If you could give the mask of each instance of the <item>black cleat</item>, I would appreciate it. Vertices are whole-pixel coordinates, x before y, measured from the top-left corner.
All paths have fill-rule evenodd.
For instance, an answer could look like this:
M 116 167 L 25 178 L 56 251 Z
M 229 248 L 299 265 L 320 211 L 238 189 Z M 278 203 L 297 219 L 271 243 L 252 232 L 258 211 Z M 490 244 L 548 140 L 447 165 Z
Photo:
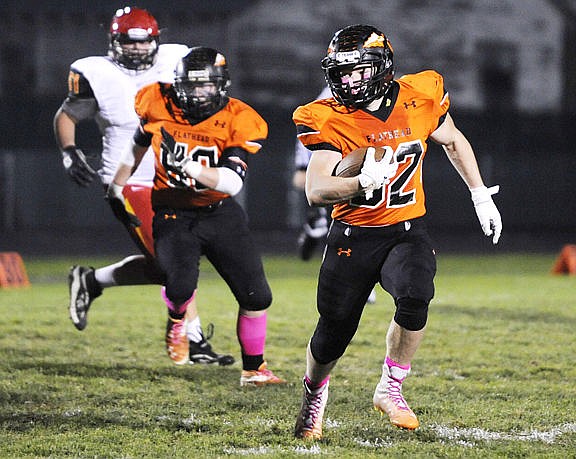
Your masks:
M 83 330 L 87 325 L 87 314 L 93 300 L 102 294 L 102 289 L 94 277 L 94 268 L 78 266 L 73 266 L 70 270 L 68 278 L 69 282 L 69 293 L 70 295 L 69 310 L 70 317 L 75 327 L 79 330 Z
M 213 335 L 213 331 L 214 327 L 213 324 L 209 324 L 207 329 L 208 331 L 207 337 L 202 334 L 202 340 L 198 343 L 189 340 L 189 364 L 210 364 L 217 363 L 221 366 L 226 366 L 231 365 L 236 361 L 232 355 L 220 354 L 213 351 L 212 347 L 208 341 Z

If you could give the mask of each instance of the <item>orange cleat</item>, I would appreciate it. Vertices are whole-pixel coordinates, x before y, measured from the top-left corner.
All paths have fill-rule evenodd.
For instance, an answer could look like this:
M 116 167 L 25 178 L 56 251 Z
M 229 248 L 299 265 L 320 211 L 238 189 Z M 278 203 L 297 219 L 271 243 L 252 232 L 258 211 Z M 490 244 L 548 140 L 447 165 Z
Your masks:
M 267 369 L 267 363 L 263 362 L 257 370 L 242 370 L 240 382 L 240 386 L 262 386 L 274 384 L 285 384 L 286 381 L 276 376 L 271 370 Z

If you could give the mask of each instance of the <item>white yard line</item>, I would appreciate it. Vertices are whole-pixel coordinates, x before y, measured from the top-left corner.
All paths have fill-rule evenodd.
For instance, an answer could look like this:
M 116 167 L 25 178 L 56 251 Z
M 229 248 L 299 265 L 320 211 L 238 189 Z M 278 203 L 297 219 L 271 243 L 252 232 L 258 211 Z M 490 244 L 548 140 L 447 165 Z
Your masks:
M 428 427 L 432 430 L 435 431 L 438 437 L 448 440 L 473 441 L 537 441 L 550 444 L 555 443 L 556 439 L 563 434 L 576 432 L 576 423 L 566 423 L 546 431 L 533 430 L 526 432 L 511 433 L 499 432 L 494 432 L 478 428 L 465 428 L 461 429 L 439 425 L 432 425 Z

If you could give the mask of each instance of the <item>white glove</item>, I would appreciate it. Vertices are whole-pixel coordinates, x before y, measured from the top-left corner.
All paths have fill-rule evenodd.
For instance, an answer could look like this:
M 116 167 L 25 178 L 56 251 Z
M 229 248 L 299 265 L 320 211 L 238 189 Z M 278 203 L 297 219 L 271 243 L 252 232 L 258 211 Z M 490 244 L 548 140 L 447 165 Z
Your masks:
M 501 216 L 497 208 L 492 199 L 492 195 L 498 193 L 499 189 L 499 185 L 488 188 L 485 186 L 470 189 L 472 202 L 473 201 L 476 213 L 483 231 L 486 236 L 493 236 L 493 244 L 497 244 L 501 234 L 502 228 L 502 221 Z
M 385 153 L 380 161 L 375 161 L 375 150 L 372 146 L 367 149 L 363 166 L 358 177 L 360 185 L 366 192 L 366 199 L 370 199 L 373 195 L 373 191 L 379 189 L 395 175 L 398 168 L 398 164 L 394 156 L 394 152 L 391 147 L 385 145 Z
M 188 176 L 194 179 L 197 179 L 202 171 L 202 166 L 200 163 L 189 158 L 187 158 L 180 164 L 180 170 L 184 172 Z

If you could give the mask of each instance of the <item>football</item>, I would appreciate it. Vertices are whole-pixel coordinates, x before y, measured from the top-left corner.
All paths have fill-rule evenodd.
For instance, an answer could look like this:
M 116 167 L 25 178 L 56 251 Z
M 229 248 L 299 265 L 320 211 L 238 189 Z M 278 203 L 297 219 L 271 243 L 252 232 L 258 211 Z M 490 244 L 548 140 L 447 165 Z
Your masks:
M 359 175 L 363 165 L 366 152 L 369 147 L 362 147 L 352 151 L 345 156 L 338 164 L 335 171 L 335 175 L 339 177 L 353 177 Z M 386 150 L 382 147 L 373 147 L 375 150 L 375 160 L 380 161 L 384 155 Z

